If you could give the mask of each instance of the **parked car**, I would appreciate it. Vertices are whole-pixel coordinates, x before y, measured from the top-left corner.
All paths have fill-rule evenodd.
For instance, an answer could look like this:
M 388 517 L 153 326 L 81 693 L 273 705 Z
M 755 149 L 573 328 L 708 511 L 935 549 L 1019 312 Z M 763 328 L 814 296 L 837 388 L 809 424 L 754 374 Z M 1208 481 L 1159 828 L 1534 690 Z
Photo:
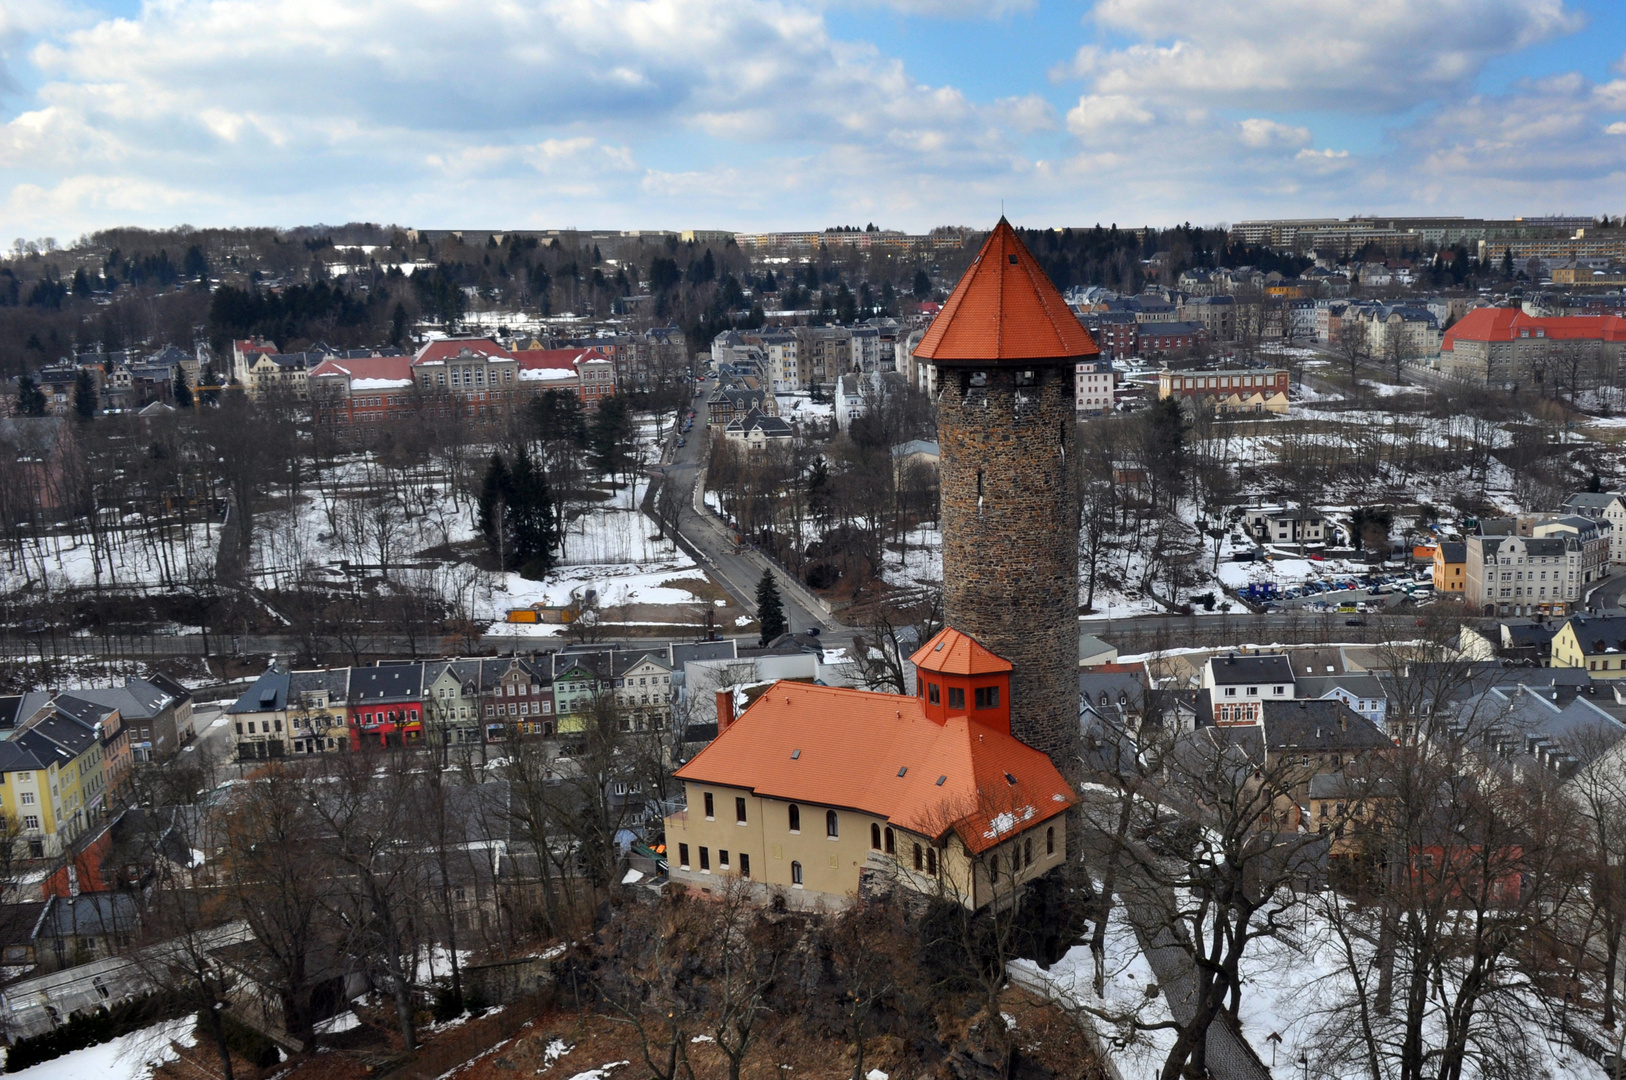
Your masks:
M 1366 620 L 1359 618 L 1350 618 L 1345 620 L 1345 626 L 1366 626 L 1367 624 Z

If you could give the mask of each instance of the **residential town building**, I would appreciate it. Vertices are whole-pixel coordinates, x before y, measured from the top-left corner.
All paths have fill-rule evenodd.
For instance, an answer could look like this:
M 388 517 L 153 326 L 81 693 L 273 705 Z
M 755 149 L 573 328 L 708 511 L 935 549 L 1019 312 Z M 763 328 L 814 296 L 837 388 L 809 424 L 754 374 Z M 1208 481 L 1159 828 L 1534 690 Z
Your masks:
M 1113 410 L 1115 399 L 1115 373 L 1112 361 L 1098 357 L 1090 360 L 1081 360 L 1075 365 L 1076 377 L 1075 388 L 1077 412 L 1082 415 L 1101 415 Z
M 1619 492 L 1576 492 L 1566 499 L 1563 509 L 1566 514 L 1588 518 L 1608 526 L 1606 531 L 1609 538 L 1609 562 L 1614 565 L 1626 565 L 1626 494 Z
M 1585 670 L 1592 680 L 1613 680 L 1626 679 L 1626 616 L 1605 616 L 1575 615 L 1567 620 L 1551 641 L 1551 664 L 1553 668 L 1577 668 Z
M 1462 594 L 1466 589 L 1466 573 L 1467 559 L 1465 542 L 1441 541 L 1434 550 L 1432 562 L 1432 583 L 1437 595 Z
M 1256 724 L 1260 721 L 1262 704 L 1267 701 L 1291 701 L 1297 696 L 1291 660 L 1283 654 L 1264 654 L 1242 655 L 1229 653 L 1211 658 L 1203 664 L 1199 684 L 1199 723 L 1221 725 Z
M 1473 611 L 1491 615 L 1567 615 L 1582 597 L 1585 584 L 1582 575 L 1583 544 L 1574 536 L 1531 537 L 1507 536 L 1470 536 L 1465 543 L 1466 554 L 1464 600 Z

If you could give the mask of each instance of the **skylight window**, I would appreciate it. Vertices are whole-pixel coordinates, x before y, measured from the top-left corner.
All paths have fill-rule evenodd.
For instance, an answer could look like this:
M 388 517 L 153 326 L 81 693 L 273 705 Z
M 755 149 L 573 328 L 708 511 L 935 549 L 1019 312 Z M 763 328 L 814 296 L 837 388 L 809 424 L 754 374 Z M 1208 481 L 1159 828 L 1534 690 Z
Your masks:
M 798 760 L 801 752 L 800 749 L 795 749 L 792 751 L 791 758 L 793 760 Z
M 942 786 L 946 781 L 946 775 L 940 776 L 936 782 L 936 786 Z
M 907 772 L 907 766 L 902 766 L 899 770 L 897 774 L 898 777 L 904 777 Z

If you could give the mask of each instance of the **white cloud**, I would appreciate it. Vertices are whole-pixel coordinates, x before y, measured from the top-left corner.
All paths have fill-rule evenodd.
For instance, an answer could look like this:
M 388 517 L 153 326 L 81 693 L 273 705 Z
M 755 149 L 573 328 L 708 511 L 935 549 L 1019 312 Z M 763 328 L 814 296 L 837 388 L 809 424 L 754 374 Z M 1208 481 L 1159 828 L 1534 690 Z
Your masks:
M 932 18 L 998 18 L 1012 13 L 1029 11 L 1037 7 L 1038 0 L 879 0 L 883 5 L 904 15 Z M 845 0 L 850 7 L 870 7 L 864 0 Z
M 1089 46 L 1072 61 L 1071 72 L 1095 79 L 1095 91 L 1178 98 L 1197 93 L 1215 103 L 1241 107 L 1276 103 L 1276 95 L 1291 93 L 1299 108 L 1388 109 L 1467 84 L 1489 60 L 1578 29 L 1582 19 L 1560 0 L 1281 0 L 1271 3 L 1226 3 L 1213 0 L 1099 0 L 1089 17 L 1100 27 L 1136 40 L 1129 47 L 1108 52 Z
M 1153 113 L 1131 96 L 1120 94 L 1082 96 L 1076 106 L 1068 112 L 1066 119 L 1069 130 L 1082 137 L 1094 136 L 1108 129 L 1149 124 L 1153 119 Z
M 1608 125 L 1605 129 L 1606 133 L 1612 135 L 1626 135 L 1626 122 L 1616 122 Z
M 1241 141 L 1247 146 L 1257 148 L 1297 146 L 1303 146 L 1311 142 L 1311 134 L 1308 128 L 1284 124 L 1264 118 L 1247 118 L 1239 123 Z

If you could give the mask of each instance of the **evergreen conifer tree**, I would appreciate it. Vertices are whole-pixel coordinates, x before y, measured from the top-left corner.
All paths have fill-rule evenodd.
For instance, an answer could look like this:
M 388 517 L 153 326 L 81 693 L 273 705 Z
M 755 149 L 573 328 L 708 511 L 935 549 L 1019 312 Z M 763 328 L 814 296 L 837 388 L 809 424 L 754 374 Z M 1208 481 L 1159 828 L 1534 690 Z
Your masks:
M 506 571 L 513 558 L 514 548 L 513 538 L 509 533 L 509 516 L 507 510 L 512 491 L 512 477 L 500 454 L 494 452 L 490 459 L 477 502 L 477 528 L 491 553 L 497 560 L 499 571 Z
M 532 580 L 543 580 L 555 565 L 559 539 L 551 492 L 545 472 L 532 458 L 527 449 L 521 447 L 510 475 L 511 490 L 506 510 L 514 546 L 513 561 L 523 577 Z
M 193 392 L 187 380 L 185 369 L 177 367 L 174 381 L 173 392 L 176 406 L 180 408 L 191 408 L 194 402 Z
M 756 592 L 757 614 L 760 630 L 760 643 L 764 646 L 787 631 L 788 627 L 781 600 L 776 584 L 770 571 L 765 570 L 758 584 Z
M 76 378 L 74 394 L 74 410 L 81 420 L 88 421 L 95 416 L 98 405 L 96 381 L 88 369 L 81 368 Z
M 45 416 L 47 404 L 46 398 L 33 376 L 26 374 L 18 378 L 18 410 L 21 415 L 31 417 Z

